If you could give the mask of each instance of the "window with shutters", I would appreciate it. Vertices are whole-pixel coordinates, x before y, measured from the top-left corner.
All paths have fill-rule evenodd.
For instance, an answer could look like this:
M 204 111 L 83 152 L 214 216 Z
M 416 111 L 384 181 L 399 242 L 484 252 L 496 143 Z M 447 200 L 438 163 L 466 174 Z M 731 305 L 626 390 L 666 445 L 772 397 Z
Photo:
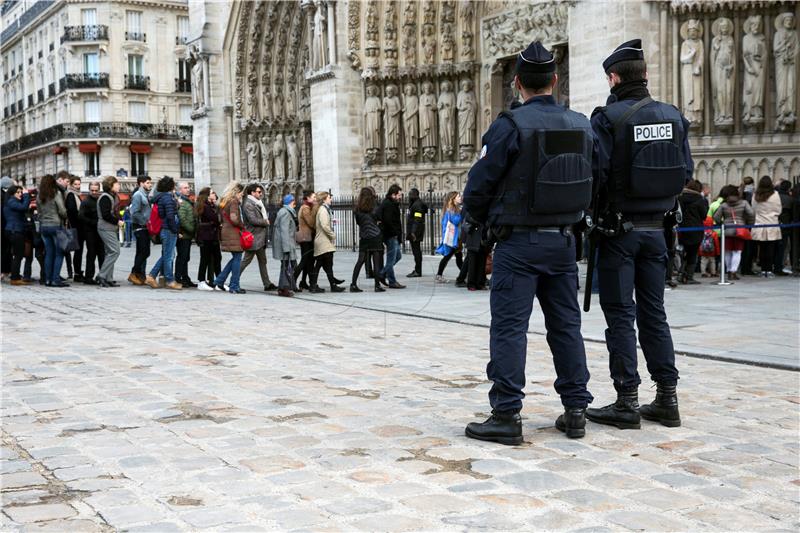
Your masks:
M 131 152 L 131 176 L 138 176 L 147 174 L 147 154 L 141 153 L 137 153 Z
M 180 125 L 191 125 L 191 117 L 192 105 L 179 105 L 179 115 Z
M 99 62 L 98 53 L 83 53 L 83 58 L 84 74 L 91 74 L 95 75 L 99 73 Z
M 144 123 L 148 122 L 147 119 L 147 103 L 143 102 L 131 101 L 129 104 L 129 122 Z
M 97 24 L 97 19 L 96 15 L 97 13 L 96 9 L 81 9 L 81 15 L 82 25 L 87 26 L 92 26 Z
M 84 122 L 101 122 L 100 114 L 100 102 L 96 100 L 88 100 L 84 102 Z
M 100 175 L 100 152 L 95 152 L 93 153 L 84 153 L 84 177 L 92 177 Z
M 189 17 L 183 16 L 177 16 L 177 37 L 176 44 L 184 44 L 188 42 L 189 30 Z

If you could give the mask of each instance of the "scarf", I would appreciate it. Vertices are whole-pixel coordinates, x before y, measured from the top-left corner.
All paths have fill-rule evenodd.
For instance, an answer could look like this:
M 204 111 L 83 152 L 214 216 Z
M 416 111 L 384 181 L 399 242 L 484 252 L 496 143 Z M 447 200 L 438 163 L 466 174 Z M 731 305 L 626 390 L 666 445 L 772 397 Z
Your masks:
M 647 79 L 641 80 L 634 80 L 621 83 L 611 88 L 611 95 L 608 97 L 607 106 L 615 102 L 629 99 L 636 100 L 640 100 L 650 96 L 649 90 L 647 88 Z
M 262 201 L 256 199 L 252 196 L 248 194 L 247 200 L 256 204 L 259 208 L 261 212 L 262 216 L 266 221 L 267 218 L 267 212 L 265 207 Z

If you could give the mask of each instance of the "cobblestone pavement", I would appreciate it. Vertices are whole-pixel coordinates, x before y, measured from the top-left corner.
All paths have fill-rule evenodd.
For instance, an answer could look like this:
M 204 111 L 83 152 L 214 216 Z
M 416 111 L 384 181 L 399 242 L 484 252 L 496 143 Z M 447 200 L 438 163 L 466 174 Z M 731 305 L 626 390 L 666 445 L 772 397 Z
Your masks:
M 670 429 L 646 422 L 641 431 L 621 431 L 589 423 L 586 439 L 569 441 L 552 427 L 562 408 L 552 388 L 554 373 L 543 336 L 530 335 L 523 446 L 507 447 L 465 439 L 464 424 L 487 415 L 485 369 L 489 331 L 485 328 L 256 294 L 242 295 L 125 287 L 111 290 L 2 287 L 2 530 L 106 531 L 413 530 L 799 530 L 800 476 L 798 469 L 799 373 L 698 359 L 680 359 L 683 427 Z M 596 406 L 612 400 L 603 344 L 587 344 Z M 641 398 L 648 402 L 654 391 L 643 386 Z

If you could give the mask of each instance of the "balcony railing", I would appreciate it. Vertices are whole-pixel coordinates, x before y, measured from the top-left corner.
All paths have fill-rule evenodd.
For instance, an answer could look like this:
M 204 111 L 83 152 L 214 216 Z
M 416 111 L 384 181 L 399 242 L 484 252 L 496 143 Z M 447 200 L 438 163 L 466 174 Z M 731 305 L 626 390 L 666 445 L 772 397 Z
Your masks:
M 108 26 L 104 25 L 82 25 L 78 26 L 64 26 L 64 33 L 61 37 L 61 43 L 68 42 L 86 42 L 108 40 Z
M 45 98 L 44 93 L 44 89 L 38 89 L 37 94 L 37 103 L 39 103 L 43 102 Z
M 40 14 L 55 3 L 55 0 L 40 0 L 35 3 L 16 20 L 10 24 L 8 26 L 0 35 L 0 41 L 7 42 L 19 31 L 26 26 Z
M 125 31 L 125 40 L 131 41 L 135 41 L 146 42 L 146 33 L 138 32 L 133 32 Z
M 25 150 L 62 139 L 102 139 L 106 138 L 148 140 L 172 140 L 186 142 L 192 142 L 192 126 L 155 124 L 123 122 L 85 122 L 63 124 L 57 125 L 22 137 L 16 140 L 8 142 L 0 146 L 0 154 L 4 157 Z
M 109 77 L 108 73 L 91 73 L 89 74 L 66 74 L 60 81 L 60 90 L 94 88 L 109 88 Z
M 143 90 L 147 91 L 150 87 L 150 80 L 149 76 L 129 75 L 125 75 L 124 80 L 126 89 Z
M 175 92 L 191 92 L 191 80 L 185 79 L 175 78 Z
M 56 94 L 55 83 L 50 83 L 48 86 L 48 97 L 54 97 Z

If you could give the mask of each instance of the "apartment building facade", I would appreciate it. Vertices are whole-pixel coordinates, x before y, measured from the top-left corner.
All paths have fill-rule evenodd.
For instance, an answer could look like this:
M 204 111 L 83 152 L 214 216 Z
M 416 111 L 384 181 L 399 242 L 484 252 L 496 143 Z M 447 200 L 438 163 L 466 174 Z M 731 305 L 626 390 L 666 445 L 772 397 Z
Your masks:
M 164 176 L 193 180 L 191 71 L 186 60 L 189 25 L 187 0 L 76 1 L 72 0 L 6 0 L 2 6 L 2 33 L 0 37 L 0 72 L 3 88 L 3 118 L 0 130 L 0 164 L 2 173 L 34 186 L 41 175 L 65 170 L 88 179 L 111 174 L 121 178 L 123 189 L 133 188 L 137 175 Z

